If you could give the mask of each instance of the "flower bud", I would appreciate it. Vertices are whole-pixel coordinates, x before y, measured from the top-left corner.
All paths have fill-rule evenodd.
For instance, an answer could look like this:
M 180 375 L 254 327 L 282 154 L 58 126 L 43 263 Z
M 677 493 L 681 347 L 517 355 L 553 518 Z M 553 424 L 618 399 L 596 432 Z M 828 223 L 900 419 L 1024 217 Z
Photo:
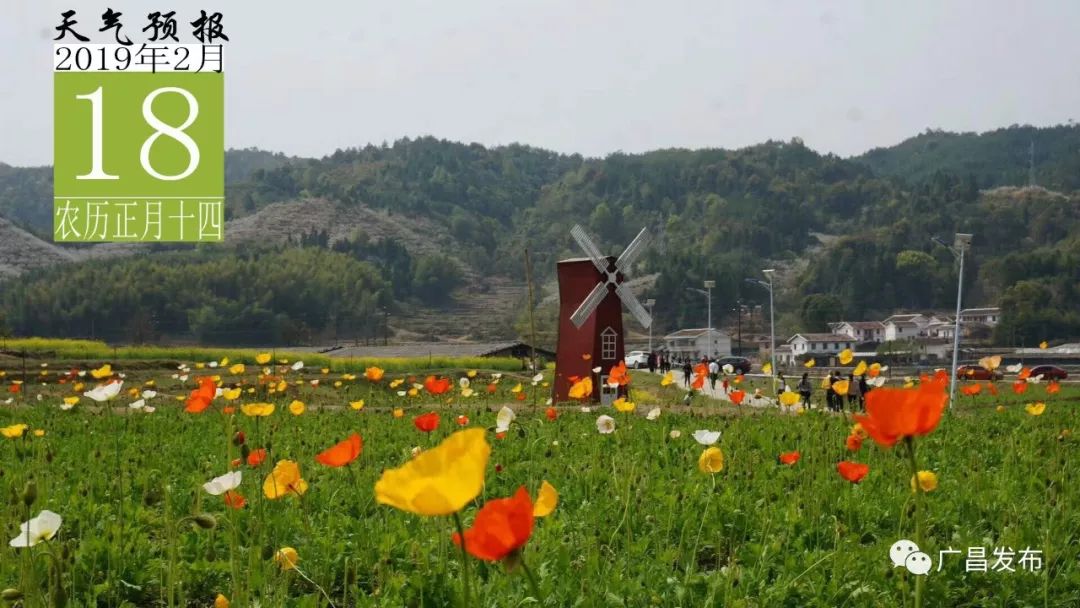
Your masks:
M 235 446 L 241 446 L 245 444 L 245 434 L 241 431 L 237 431 L 234 435 L 232 441 Z
M 37 487 L 35 482 L 31 480 L 26 483 L 21 498 L 23 503 L 27 506 L 31 506 L 36 501 L 37 495 Z
M 11 588 L 7 588 L 0 592 L 0 599 L 10 602 L 14 602 L 22 599 L 24 595 L 19 589 Z
M 206 529 L 212 529 L 216 527 L 217 523 L 213 515 L 206 513 L 200 513 L 192 518 L 195 523 L 201 528 Z

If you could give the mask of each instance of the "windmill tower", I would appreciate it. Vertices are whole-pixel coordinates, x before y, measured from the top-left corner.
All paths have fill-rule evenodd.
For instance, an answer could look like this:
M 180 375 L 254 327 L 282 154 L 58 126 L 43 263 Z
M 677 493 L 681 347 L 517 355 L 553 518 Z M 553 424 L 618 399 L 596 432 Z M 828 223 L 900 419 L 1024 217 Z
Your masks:
M 556 358 L 556 374 L 553 384 L 553 402 L 567 402 L 572 378 L 592 377 L 594 389 L 591 401 L 607 404 L 618 397 L 617 390 L 607 386 L 606 379 L 612 367 L 624 359 L 622 304 L 647 329 L 651 324 L 651 317 L 625 284 L 628 269 L 641 255 L 651 238 L 644 227 L 618 258 L 604 256 L 581 227 L 575 224 L 570 233 L 587 257 L 564 260 L 557 263 L 560 302 L 559 325 Z M 597 375 L 593 371 L 595 367 L 601 368 Z

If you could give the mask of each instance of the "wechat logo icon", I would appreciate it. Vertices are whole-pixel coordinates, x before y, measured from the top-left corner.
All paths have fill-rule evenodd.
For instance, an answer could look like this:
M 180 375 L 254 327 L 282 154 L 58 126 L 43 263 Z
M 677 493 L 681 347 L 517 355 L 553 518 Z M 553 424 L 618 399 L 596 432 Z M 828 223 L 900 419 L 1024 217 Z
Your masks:
M 890 559 L 895 567 L 904 567 L 911 573 L 915 575 L 926 575 L 931 569 L 932 561 L 929 555 L 921 551 L 915 542 L 905 539 L 897 541 L 890 547 L 889 554 Z

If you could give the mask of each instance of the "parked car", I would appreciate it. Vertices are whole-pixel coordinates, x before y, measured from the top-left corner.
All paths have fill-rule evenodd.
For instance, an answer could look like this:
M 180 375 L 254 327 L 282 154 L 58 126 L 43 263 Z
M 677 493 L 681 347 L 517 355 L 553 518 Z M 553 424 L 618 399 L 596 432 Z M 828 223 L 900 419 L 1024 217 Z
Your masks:
M 718 363 L 722 370 L 725 365 L 731 365 L 735 372 L 741 374 L 748 374 L 751 370 L 751 364 L 750 360 L 744 357 L 730 356 L 719 358 Z
M 1004 374 L 999 370 L 990 370 L 978 365 L 962 365 L 957 368 L 956 375 L 957 379 L 978 380 L 983 380 L 985 381 L 1002 379 Z
M 1044 380 L 1062 380 L 1068 377 L 1067 371 L 1060 367 L 1049 365 L 1041 365 L 1030 368 L 1030 377 L 1035 377 L 1042 375 Z
M 636 351 L 632 351 L 625 356 L 625 363 L 628 368 L 634 368 L 638 369 L 647 367 L 648 363 L 648 352 L 638 350 Z

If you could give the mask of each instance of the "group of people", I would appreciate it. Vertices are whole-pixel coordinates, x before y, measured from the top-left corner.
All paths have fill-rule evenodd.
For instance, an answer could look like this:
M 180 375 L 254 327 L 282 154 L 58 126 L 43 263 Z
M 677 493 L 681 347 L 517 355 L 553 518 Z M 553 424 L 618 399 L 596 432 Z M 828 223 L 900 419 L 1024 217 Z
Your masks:
M 871 390 L 864 374 L 857 378 L 850 372 L 847 377 L 847 390 L 843 395 L 833 387 L 842 380 L 840 372 L 832 369 L 823 380 L 821 385 L 824 390 L 826 406 L 829 410 L 839 412 L 844 410 L 844 399 L 846 395 L 848 408 L 854 410 L 865 410 L 865 396 Z M 813 389 L 808 373 L 803 373 L 801 378 L 795 389 L 800 396 L 802 407 L 811 408 Z M 789 390 L 785 385 L 783 375 L 779 374 L 779 391 Z

